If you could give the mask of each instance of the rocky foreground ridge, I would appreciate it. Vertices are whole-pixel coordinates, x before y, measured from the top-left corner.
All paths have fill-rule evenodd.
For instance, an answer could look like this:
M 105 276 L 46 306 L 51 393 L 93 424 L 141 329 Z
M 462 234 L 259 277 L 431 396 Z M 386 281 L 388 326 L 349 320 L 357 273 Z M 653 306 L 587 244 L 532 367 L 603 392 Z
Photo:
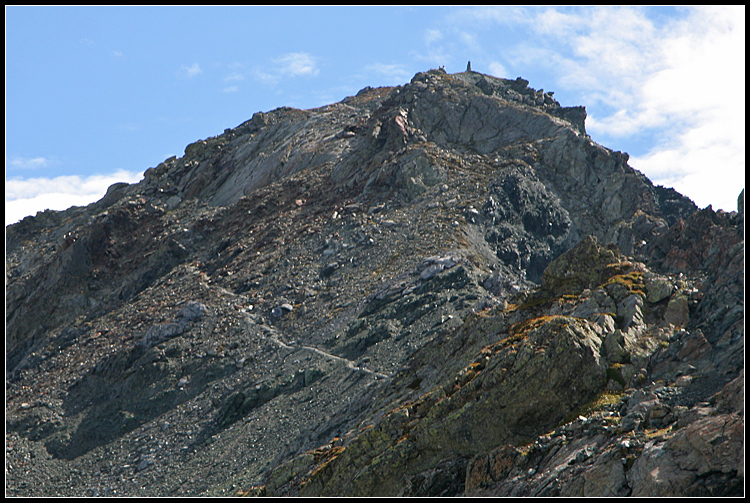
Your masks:
M 368 88 L 338 103 L 311 110 L 283 108 L 264 113 L 220 135 L 187 146 L 184 157 L 167 159 L 136 184 L 114 184 L 100 202 L 59 212 L 45 211 L 6 228 L 6 496 L 226 495 L 499 495 L 670 496 L 743 495 L 744 487 L 744 189 L 737 213 L 700 209 L 674 190 L 657 186 L 627 165 L 628 155 L 599 146 L 586 135 L 584 107 L 562 107 L 549 92 L 530 88 L 526 80 L 429 70 L 402 87 Z

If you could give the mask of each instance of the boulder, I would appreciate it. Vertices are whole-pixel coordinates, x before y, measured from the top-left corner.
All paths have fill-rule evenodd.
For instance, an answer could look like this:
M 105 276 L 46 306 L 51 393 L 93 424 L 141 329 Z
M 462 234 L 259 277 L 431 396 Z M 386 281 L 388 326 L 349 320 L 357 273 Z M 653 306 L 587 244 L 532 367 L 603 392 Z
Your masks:
M 202 303 L 195 301 L 188 301 L 180 310 L 176 317 L 176 321 L 193 322 L 201 319 L 207 312 L 207 307 Z
M 664 320 L 669 323 L 678 327 L 686 327 L 689 321 L 689 309 L 688 298 L 684 295 L 676 295 L 670 299 L 664 314 Z
M 542 288 L 546 291 L 554 292 L 559 295 L 566 294 L 579 294 L 583 289 L 595 287 L 604 282 L 613 271 L 606 266 L 619 263 L 619 254 L 616 250 L 600 247 L 595 236 L 588 236 L 570 250 L 551 262 L 545 270 L 542 279 Z
M 672 294 L 673 287 L 670 281 L 664 278 L 654 278 L 646 283 L 646 294 L 647 292 L 646 300 L 651 303 L 656 303 L 668 297 Z
M 174 323 L 155 324 L 149 328 L 138 342 L 137 347 L 148 348 L 175 337 L 183 333 L 185 329 L 182 324 Z
M 291 304 L 287 303 L 283 303 L 271 309 L 271 317 L 277 319 L 282 317 L 286 314 L 291 312 L 295 309 Z

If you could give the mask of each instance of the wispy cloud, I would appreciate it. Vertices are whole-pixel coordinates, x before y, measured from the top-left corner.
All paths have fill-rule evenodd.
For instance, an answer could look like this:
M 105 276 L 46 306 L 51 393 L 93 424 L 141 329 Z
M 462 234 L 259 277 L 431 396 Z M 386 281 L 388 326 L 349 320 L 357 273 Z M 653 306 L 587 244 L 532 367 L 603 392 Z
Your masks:
M 313 76 L 318 75 L 319 71 L 316 58 L 307 53 L 300 52 L 298 53 L 289 53 L 273 60 L 278 66 L 278 70 L 282 75 L 294 77 L 299 76 Z
M 577 50 L 584 58 L 583 71 L 600 79 L 598 89 L 609 88 L 609 92 L 601 92 L 601 99 L 620 105 L 612 115 L 591 118 L 586 125 L 592 134 L 615 138 L 647 131 L 663 131 L 647 154 L 632 157 L 629 164 L 645 173 L 656 183 L 672 187 L 690 196 L 701 207 L 713 202 L 715 206 L 729 211 L 736 209 L 736 198 L 744 184 L 745 142 L 745 54 L 744 13 L 724 9 L 703 8 L 693 10 L 683 19 L 659 28 L 635 12 L 617 9 L 612 16 L 601 15 L 601 29 L 578 37 Z M 596 60 L 606 62 L 606 71 L 595 72 Z M 724 84 L 735 91 L 727 95 Z
M 10 160 L 8 164 L 13 168 L 23 170 L 30 170 L 44 168 L 48 166 L 50 162 L 47 158 L 43 157 L 23 157 L 15 156 Z
M 269 84 L 276 84 L 285 78 L 304 77 L 313 77 L 319 74 L 317 58 L 307 53 L 301 52 L 292 52 L 272 59 L 269 67 L 261 69 L 257 68 L 252 72 L 256 79 Z
M 424 46 L 416 50 L 414 49 L 410 51 L 410 55 L 417 61 L 423 61 L 433 65 L 443 65 L 448 63 L 452 58 L 451 54 L 453 50 L 452 47 L 454 45 L 446 34 L 444 29 L 440 29 L 430 28 L 425 31 L 423 36 Z
M 467 61 L 463 58 L 471 59 L 484 52 L 483 43 L 483 34 L 477 31 L 473 22 L 462 22 L 452 18 L 438 28 L 430 27 L 422 33 L 423 46 L 410 51 L 410 55 L 417 61 L 423 61 L 434 66 L 441 66 L 450 65 L 458 59 Z M 458 19 L 464 19 L 459 14 Z M 451 71 L 461 71 L 456 69 Z
M 185 77 L 192 78 L 202 73 L 202 69 L 198 63 L 194 63 L 190 66 L 184 65 L 181 66 L 180 74 Z
M 63 210 L 73 206 L 83 206 L 101 199 L 105 194 L 108 187 L 116 182 L 137 183 L 144 174 L 121 170 L 110 174 L 85 177 L 74 175 L 45 178 L 44 177 L 6 180 L 5 205 L 5 226 L 9 225 L 18 221 L 25 217 L 46 209 Z
M 245 80 L 245 76 L 243 74 L 239 73 L 232 73 L 224 78 L 225 83 L 226 82 L 239 81 L 243 81 Z
M 502 64 L 496 61 L 492 61 L 489 65 L 489 70 L 490 74 L 496 77 L 505 78 L 509 78 L 509 73 Z

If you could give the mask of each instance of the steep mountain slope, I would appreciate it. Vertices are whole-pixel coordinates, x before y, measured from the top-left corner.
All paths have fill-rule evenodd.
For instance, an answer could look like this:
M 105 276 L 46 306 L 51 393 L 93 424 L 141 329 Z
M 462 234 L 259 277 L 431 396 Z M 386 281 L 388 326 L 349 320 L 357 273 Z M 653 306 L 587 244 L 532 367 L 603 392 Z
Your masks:
M 104 199 L 87 207 L 38 214 L 6 228 L 6 493 L 10 495 L 193 495 L 197 494 L 342 495 L 573 495 L 662 495 L 735 494 L 743 492 L 744 213 L 701 210 L 674 190 L 657 187 L 627 164 L 627 155 L 598 146 L 584 132 L 585 109 L 561 107 L 549 93 L 532 89 L 524 79 L 504 80 L 473 72 L 451 74 L 432 69 L 395 88 L 367 88 L 339 103 L 312 110 L 276 109 L 185 149 L 185 155 L 148 170 L 141 183 L 112 185 Z

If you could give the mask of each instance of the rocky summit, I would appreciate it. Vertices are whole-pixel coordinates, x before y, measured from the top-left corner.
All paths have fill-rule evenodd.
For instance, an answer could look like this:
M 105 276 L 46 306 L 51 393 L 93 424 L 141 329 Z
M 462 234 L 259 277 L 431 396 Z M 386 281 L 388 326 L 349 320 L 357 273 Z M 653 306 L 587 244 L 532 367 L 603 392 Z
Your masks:
M 744 189 L 725 187 L 740 194 L 738 212 L 702 210 L 673 189 L 657 186 L 628 165 L 628 155 L 596 144 L 586 133 L 584 107 L 565 107 L 524 79 L 506 80 L 470 71 L 452 74 L 440 69 L 417 74 L 407 85 L 364 89 L 338 103 L 309 110 L 278 108 L 186 148 L 184 153 L 147 170 L 139 184 L 114 184 L 99 202 L 62 211 L 44 211 L 6 228 L 6 496 L 458 496 L 725 496 L 744 495 Z

